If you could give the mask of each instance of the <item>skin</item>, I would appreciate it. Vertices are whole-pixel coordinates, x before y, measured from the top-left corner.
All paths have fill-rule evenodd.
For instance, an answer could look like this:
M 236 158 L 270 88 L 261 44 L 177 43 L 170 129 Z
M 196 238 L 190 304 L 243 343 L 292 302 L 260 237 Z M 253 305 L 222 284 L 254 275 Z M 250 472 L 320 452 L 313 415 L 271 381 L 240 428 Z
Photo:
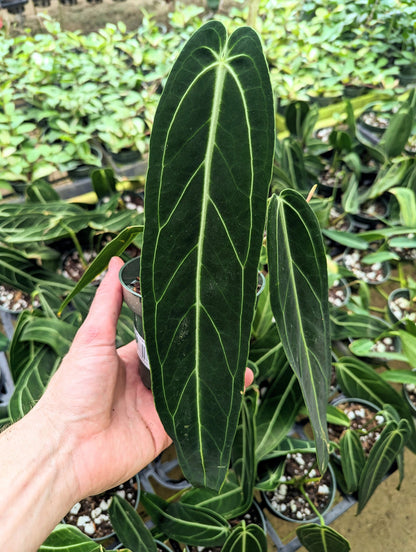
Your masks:
M 36 551 L 52 530 L 76 502 L 87 496 L 96 494 L 124 482 L 142 469 L 167 447 L 171 442 L 162 425 L 155 408 L 151 391 L 144 386 L 139 376 L 136 343 L 132 342 L 116 350 L 116 326 L 122 303 L 122 289 L 117 275 L 123 262 L 118 258 L 112 258 L 106 275 L 97 292 L 87 317 L 77 334 L 70 349 L 40 400 L 28 414 L 0 435 L 0 523 L 3 548 L 9 552 Z M 246 372 L 246 386 L 252 382 L 252 373 Z

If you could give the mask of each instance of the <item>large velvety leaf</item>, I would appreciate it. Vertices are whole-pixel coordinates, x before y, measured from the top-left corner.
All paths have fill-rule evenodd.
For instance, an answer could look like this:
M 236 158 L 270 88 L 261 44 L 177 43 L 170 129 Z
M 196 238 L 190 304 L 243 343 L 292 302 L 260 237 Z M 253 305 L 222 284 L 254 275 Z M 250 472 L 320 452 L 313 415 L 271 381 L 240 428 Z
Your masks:
M 135 237 L 143 231 L 143 226 L 132 226 L 126 228 L 115 238 L 104 247 L 90 264 L 80 279 L 69 294 L 62 303 L 59 309 L 59 314 L 80 291 L 106 269 L 110 260 L 113 256 L 117 256 L 124 252 L 127 247 L 131 244 Z
M 331 527 L 319 525 L 314 523 L 299 526 L 296 531 L 298 537 L 302 545 L 310 552 L 347 552 L 351 549 L 348 541 Z
M 128 501 L 115 494 L 111 501 L 109 512 L 112 525 L 119 539 L 124 545 L 129 547 L 135 552 L 157 552 L 157 546 L 152 535 L 137 512 Z
M 389 470 L 392 464 L 403 448 L 410 433 L 410 425 L 408 421 L 404 419 L 398 423 L 393 420 L 389 421 L 371 450 L 368 458 L 360 477 L 358 493 L 358 503 L 357 514 L 361 512 L 375 490 Z
M 222 552 L 267 552 L 267 541 L 266 536 L 263 530 L 260 526 L 253 524 L 250 525 L 242 524 L 235 527 L 222 548 Z
M 303 197 L 294 190 L 285 190 L 278 196 L 272 196 L 269 206 L 267 229 L 267 241 L 270 282 L 271 305 L 288 360 L 299 381 L 316 440 L 317 458 L 321 473 L 325 473 L 328 460 L 328 436 L 326 422 L 326 408 L 331 368 L 327 269 L 325 253 L 320 227 L 315 215 Z
M 230 528 L 228 522 L 221 516 L 206 508 L 183 503 L 168 503 L 158 496 L 148 493 L 141 493 L 141 501 L 147 512 L 151 517 L 157 528 L 169 537 L 180 542 L 184 542 L 190 545 L 201 546 L 219 546 L 223 544 L 230 532 Z
M 104 548 L 99 543 L 95 542 L 88 537 L 77 528 L 70 525 L 58 525 L 42 545 L 37 552 L 104 552 Z
M 145 209 L 146 217 L 141 266 L 144 328 L 152 376 L 152 387 L 158 411 L 165 428 L 174 440 L 183 472 L 192 484 L 219 489 L 227 473 L 232 443 L 238 421 L 251 326 L 256 296 L 257 269 L 264 228 L 266 203 L 272 167 L 274 144 L 274 113 L 269 74 L 258 36 L 252 29 L 240 27 L 229 38 L 222 23 L 213 21 L 201 27 L 186 44 L 172 70 L 159 103 L 151 136 L 148 175 L 145 190 Z

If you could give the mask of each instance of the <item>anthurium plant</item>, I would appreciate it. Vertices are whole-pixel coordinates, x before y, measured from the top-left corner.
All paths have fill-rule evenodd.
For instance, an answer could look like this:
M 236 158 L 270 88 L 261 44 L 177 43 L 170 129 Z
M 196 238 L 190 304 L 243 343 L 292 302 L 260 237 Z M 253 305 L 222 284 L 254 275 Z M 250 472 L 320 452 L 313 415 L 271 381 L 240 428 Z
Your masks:
M 152 134 L 145 197 L 146 220 L 141 263 L 141 286 L 143 297 L 143 321 L 151 368 L 153 393 L 161 419 L 174 440 L 183 472 L 190 483 L 219 491 L 228 472 L 232 445 L 238 421 L 256 296 L 257 274 L 264 231 L 274 148 L 274 114 L 269 74 L 258 36 L 252 29 L 242 26 L 229 37 L 221 22 L 209 22 L 198 30 L 184 47 L 172 70 L 159 103 Z M 327 296 L 326 263 L 320 231 L 312 212 L 300 193 L 289 190 L 270 199 L 269 210 L 268 244 L 271 263 L 271 300 L 284 348 L 289 355 L 311 413 L 318 446 L 318 460 L 323 472 L 328 460 L 328 441 L 324 425 L 327 377 L 330 365 Z M 90 269 L 95 271 L 109 259 L 106 250 Z M 306 319 L 301 304 L 308 301 L 310 317 Z

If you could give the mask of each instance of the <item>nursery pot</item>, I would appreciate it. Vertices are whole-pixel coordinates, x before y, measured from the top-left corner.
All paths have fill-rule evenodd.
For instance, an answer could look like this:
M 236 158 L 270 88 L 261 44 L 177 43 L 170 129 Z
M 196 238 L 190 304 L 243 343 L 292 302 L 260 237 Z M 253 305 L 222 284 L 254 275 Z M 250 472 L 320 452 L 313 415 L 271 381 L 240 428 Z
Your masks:
M 348 286 L 348 281 L 343 278 L 340 278 L 334 282 L 334 283 L 329 289 L 329 301 L 332 306 L 339 308 L 346 305 L 351 297 L 351 292 L 349 284 Z
M 363 251 L 349 248 L 346 248 L 343 254 L 342 261 L 346 269 L 350 271 L 358 278 L 369 284 L 375 285 L 384 283 L 390 278 L 391 268 L 389 261 L 378 262 L 370 264 L 366 264 L 361 262 L 362 257 L 372 252 L 371 249 Z
M 390 318 L 393 323 L 396 323 L 403 320 L 406 316 L 406 309 L 405 307 L 408 302 L 410 305 L 410 290 L 407 288 L 397 288 L 390 293 L 387 301 L 388 313 Z M 403 300 L 403 305 L 401 308 L 400 304 L 396 304 L 396 300 Z M 416 305 L 415 308 L 416 311 Z
M 338 406 L 342 404 L 354 404 L 360 405 L 366 408 L 375 414 L 382 409 L 375 404 L 369 401 L 363 399 L 352 397 L 347 397 L 343 396 L 336 399 L 331 403 L 334 406 Z M 340 462 L 340 456 L 338 452 L 333 452 L 332 454 L 333 458 Z M 363 450 L 367 455 L 370 449 L 366 450 L 363 441 Z M 333 424 L 328 424 L 328 428 L 335 427 L 340 427 Z M 354 420 L 355 418 L 349 416 L 351 420 Z M 369 446 L 373 446 L 374 443 Z M 331 433 L 330 436 L 331 439 Z
M 263 491 L 260 493 L 269 511 L 273 514 L 288 522 L 301 523 L 312 523 L 317 522 L 319 518 L 313 514 L 313 510 L 311 510 L 311 514 L 301 519 L 287 515 L 281 510 L 273 497 L 269 497 L 267 492 Z M 336 492 L 336 480 L 334 471 L 331 465 L 329 463 L 325 475 L 329 473 L 329 478 L 330 482 L 328 486 L 329 494 L 329 498 L 325 506 L 319 514 L 323 515 L 330 510 L 334 501 Z M 288 483 L 287 485 L 283 482 L 279 484 L 276 490 L 277 494 L 283 493 L 282 486 L 290 487 Z M 307 508 L 311 508 L 308 504 Z M 282 503 L 284 500 L 282 497 Z M 300 491 L 299 494 L 301 497 Z
M 140 257 L 136 257 L 124 264 L 119 273 L 119 278 L 123 288 L 123 297 L 126 303 L 133 313 L 134 317 L 134 328 L 137 346 L 139 361 L 139 373 L 142 380 L 146 387 L 151 388 L 150 364 L 148 359 L 144 337 L 142 318 L 142 298 L 141 293 L 137 285 L 139 281 L 140 271 Z
M 403 394 L 411 410 L 412 415 L 416 418 L 416 385 L 415 385 L 411 387 L 407 384 L 408 385 L 404 384 L 402 388 L 403 392 Z M 415 368 L 413 368 L 412 372 L 415 372 L 416 370 Z
M 358 225 L 362 225 L 366 228 L 374 228 L 381 222 L 385 219 L 387 219 L 390 214 L 390 202 L 385 196 L 381 196 L 371 201 L 371 203 L 374 207 L 374 212 L 372 213 L 368 211 L 362 210 L 359 212 L 352 215 L 353 219 Z M 379 213 L 375 210 L 378 209 Z

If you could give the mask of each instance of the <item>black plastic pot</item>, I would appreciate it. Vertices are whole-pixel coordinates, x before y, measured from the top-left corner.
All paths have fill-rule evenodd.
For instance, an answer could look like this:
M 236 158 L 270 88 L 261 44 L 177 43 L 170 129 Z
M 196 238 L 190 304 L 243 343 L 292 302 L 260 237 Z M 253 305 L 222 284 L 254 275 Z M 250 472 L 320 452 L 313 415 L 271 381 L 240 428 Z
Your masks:
M 343 295 L 338 294 L 338 297 L 335 291 L 335 295 L 334 299 L 330 293 L 330 304 L 335 307 L 338 308 L 345 306 L 348 302 L 350 298 L 351 294 L 350 285 L 349 287 L 347 280 L 340 278 L 331 286 L 330 290 L 336 289 L 342 291 Z
M 350 404 L 356 404 L 361 405 L 367 408 L 376 414 L 382 409 L 375 404 L 369 401 L 360 398 L 352 397 L 348 397 L 342 396 L 337 398 L 330 403 L 334 406 L 338 406 L 338 405 L 347 403 Z M 338 452 L 333 452 L 332 456 L 338 463 L 340 460 L 340 456 Z
M 403 394 L 411 410 L 412 415 L 416 418 L 416 404 L 412 399 L 410 395 L 410 393 L 415 393 L 415 389 L 409 389 L 408 385 L 404 384 L 402 387 Z M 415 367 L 412 371 L 416 371 Z
M 365 228 L 371 229 L 376 227 L 377 225 L 388 217 L 390 213 L 390 201 L 384 196 L 382 196 L 371 201 L 371 205 L 377 206 L 378 209 L 383 211 L 383 214 L 378 215 L 374 214 L 375 215 L 371 214 L 364 209 L 364 204 L 361 210 L 357 213 L 352 215 L 354 221 L 359 225 Z
M 266 492 L 261 491 L 261 494 L 266 506 L 271 513 L 276 516 L 286 521 L 294 523 L 313 523 L 318 521 L 318 517 L 312 515 L 304 519 L 295 519 L 291 517 L 287 516 L 282 512 L 277 509 L 273 502 L 269 497 Z M 331 508 L 333 504 L 335 498 L 336 490 L 336 480 L 334 471 L 331 465 L 328 463 L 328 472 L 330 473 L 331 485 L 329 489 L 330 493 L 330 498 L 328 503 L 324 510 L 320 514 L 324 516 Z
M 410 294 L 410 290 L 407 288 L 397 288 L 390 293 L 388 298 L 387 305 L 388 313 L 390 318 L 393 323 L 396 323 L 403 320 L 406 316 L 406 302 L 410 302 L 411 295 Z M 396 299 L 404 299 L 403 308 L 400 308 L 400 305 L 396 305 Z
M 28 0 L 1 0 L 0 5 L 1 8 L 6 9 L 9 13 L 14 14 L 19 14 L 24 12 L 25 8 L 25 6 L 28 2 Z
M 98 164 L 96 165 L 91 165 L 83 163 L 72 169 L 68 170 L 68 176 L 73 180 L 81 180 L 89 177 L 91 172 L 98 167 L 101 166 L 102 160 L 103 155 L 100 149 L 92 147 L 91 150 L 92 154 L 97 158 Z M 61 3 L 76 4 L 78 0 L 72 0 L 63 2 L 63 0 L 60 0 Z

